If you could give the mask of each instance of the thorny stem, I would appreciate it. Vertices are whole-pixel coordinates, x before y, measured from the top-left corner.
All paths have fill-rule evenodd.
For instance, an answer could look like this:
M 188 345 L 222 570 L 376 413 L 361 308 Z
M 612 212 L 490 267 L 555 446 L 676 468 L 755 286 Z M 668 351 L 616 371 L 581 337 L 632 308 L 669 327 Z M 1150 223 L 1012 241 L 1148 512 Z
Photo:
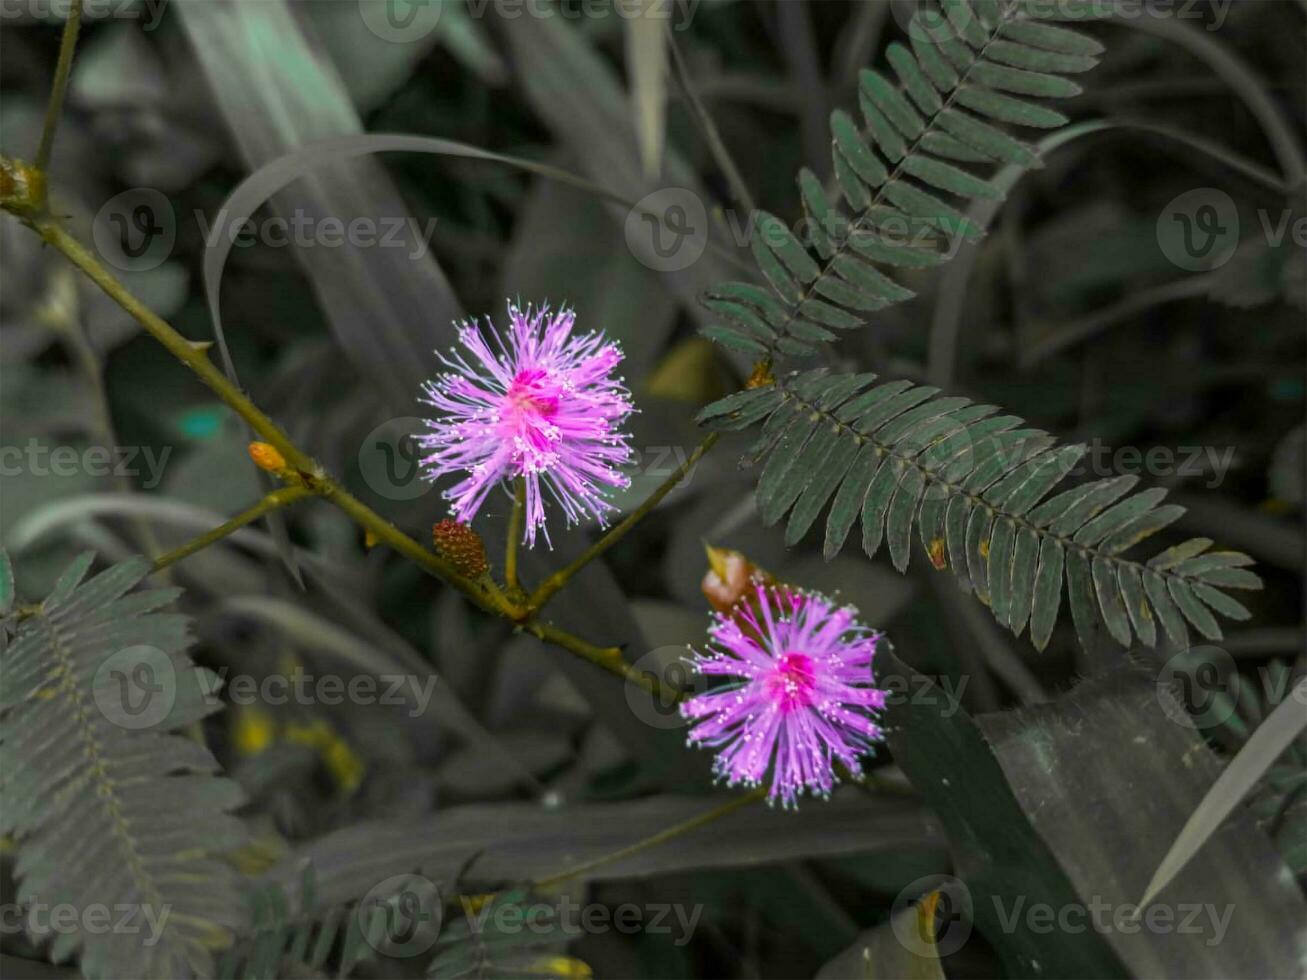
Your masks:
M 715 432 L 708 435 L 675 472 L 622 521 L 608 531 L 567 566 L 549 576 L 533 593 L 528 601 L 528 609 L 533 613 L 539 610 L 576 574 L 589 563 L 602 555 L 622 539 L 679 484 L 684 477 L 716 443 L 721 435 Z
M 567 567 L 546 580 L 523 608 L 520 604 L 521 590 L 517 582 L 517 551 L 524 504 L 524 484 L 518 480 L 505 560 L 506 596 L 488 576 L 471 580 L 365 505 L 332 478 L 206 357 L 205 346 L 191 343 L 132 294 L 84 246 L 62 228 L 47 209 L 46 173 L 64 100 L 81 21 L 83 0 L 75 0 L 65 25 L 53 85 L 34 167 L 0 156 L 0 206 L 33 229 L 44 241 L 60 252 L 187 367 L 285 459 L 288 468 L 280 475 L 287 485 L 220 526 L 155 561 L 158 571 L 222 538 L 267 513 L 312 493 L 331 502 L 378 541 L 386 544 L 459 591 L 485 611 L 502 616 L 543 641 L 557 645 L 661 697 L 662 689 L 655 677 L 637 672 L 623 660 L 620 647 L 601 648 L 537 618 L 537 611 L 579 570 L 612 547 L 664 498 L 720 437 L 715 433 L 706 438 L 685 463 L 642 504 Z
M 313 491 L 303 486 L 287 486 L 269 493 L 251 507 L 217 527 L 181 546 L 156 558 L 153 564 L 154 571 L 160 571 L 226 537 L 270 512 L 312 495 Z
M 736 810 L 763 798 L 768 791 L 766 787 L 759 787 L 749 792 L 730 799 L 713 809 L 668 828 L 627 847 L 580 864 L 532 883 L 536 889 L 549 888 L 601 867 L 663 844 L 724 817 Z
M 62 36 L 55 76 L 45 116 L 41 139 L 34 163 L 36 169 L 44 173 L 47 169 L 53 146 L 54 137 L 61 114 L 82 17 L 83 0 L 75 0 L 69 11 Z
M 518 589 L 518 549 L 524 515 L 526 488 L 524 477 L 518 476 L 514 482 L 514 498 L 507 533 L 505 552 L 505 566 L 504 570 L 505 584 L 511 595 Z
M 532 609 L 521 607 L 491 584 L 475 581 L 459 573 L 450 563 L 412 539 L 347 491 L 302 450 L 207 358 L 203 347 L 190 342 L 150 310 L 121 283 L 85 247 L 27 199 L 5 199 L 3 205 L 73 263 L 242 418 L 263 439 L 279 451 L 288 464 L 290 485 L 329 501 L 376 538 L 459 591 L 482 610 L 506 618 L 543 641 L 561 647 L 657 695 L 661 692 L 655 678 L 638 673 L 622 659 L 620 648 L 600 648 L 560 628 L 537 620 Z M 647 514 L 717 437 L 711 435 L 679 471 L 631 516 Z M 600 541 L 570 567 L 572 572 L 611 546 Z M 635 522 L 630 517 L 604 538 L 624 535 Z M 3 159 L 5 168 L 13 167 L 12 161 Z M 201 540 L 196 549 L 210 542 Z M 240 522 L 248 513 L 233 519 Z

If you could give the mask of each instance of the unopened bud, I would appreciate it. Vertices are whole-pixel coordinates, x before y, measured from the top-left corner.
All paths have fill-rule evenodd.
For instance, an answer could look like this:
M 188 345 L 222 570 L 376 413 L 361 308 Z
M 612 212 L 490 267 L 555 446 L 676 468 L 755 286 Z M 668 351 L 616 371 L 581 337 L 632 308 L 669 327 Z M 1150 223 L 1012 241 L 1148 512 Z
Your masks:
M 433 526 L 433 541 L 436 552 L 453 566 L 459 573 L 471 578 L 477 578 L 487 573 L 489 568 L 483 541 L 469 525 L 446 518 Z
M 256 441 L 249 444 L 248 449 L 249 454 L 254 463 L 262 469 L 278 475 L 287 469 L 286 461 L 278 449 L 269 443 Z

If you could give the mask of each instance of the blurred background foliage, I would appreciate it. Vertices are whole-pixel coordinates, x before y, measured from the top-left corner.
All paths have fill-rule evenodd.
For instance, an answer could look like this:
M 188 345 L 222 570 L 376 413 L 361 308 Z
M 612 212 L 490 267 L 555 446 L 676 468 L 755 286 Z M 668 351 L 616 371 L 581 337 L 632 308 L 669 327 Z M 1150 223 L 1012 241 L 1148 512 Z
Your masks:
M 1166 126 L 1186 140 L 1120 128 L 1068 143 L 1014 188 L 982 245 L 911 283 L 920 294 L 843 339 L 834 362 L 931 382 L 1020 415 L 1068 440 L 1100 441 L 1109 467 L 1168 446 L 1176 465 L 1144 476 L 1190 508 L 1178 529 L 1254 555 L 1267 585 L 1222 642 L 1241 676 L 1245 714 L 1205 735 L 1216 752 L 1238 748 L 1240 718 L 1260 718 L 1259 680 L 1303 669 L 1304 251 L 1291 229 L 1303 216 L 1304 4 L 1265 0 L 1175 16 L 1117 19 L 1086 28 L 1108 48 L 1070 114 Z M 368 546 L 342 514 L 313 502 L 285 515 L 303 589 L 289 575 L 267 530 L 253 529 L 170 570 L 199 638 L 191 656 L 216 671 L 438 672 L 438 694 L 424 713 L 388 706 L 234 706 L 205 720 L 207 742 L 249 796 L 241 868 L 294 893 L 310 856 L 320 904 L 355 902 L 386 876 L 418 869 L 453 890 L 470 861 L 481 886 L 545 874 L 627 844 L 706 807 L 707 760 L 681 749 L 681 732 L 629 708 L 616 682 L 477 613 L 414 567 Z M 724 225 L 745 219 L 678 83 L 667 78 L 658 176 L 645 172 L 640 86 L 633 87 L 629 21 L 598 2 L 576 17 L 502 17 L 490 6 L 444 2 L 431 32 L 401 43 L 377 35 L 357 2 L 204 2 L 169 3 L 151 30 L 143 2 L 85 25 L 51 171 L 54 208 L 84 242 L 106 202 L 143 186 L 163 193 L 175 217 L 175 244 L 153 269 L 121 273 L 131 290 L 193 340 L 213 339 L 201 274 L 206 225 L 251 170 L 312 139 L 360 131 L 438 136 L 577 173 L 632 201 L 661 186 L 690 187 Z M 631 254 L 621 206 L 495 162 L 389 153 L 316 171 L 276 198 L 283 211 L 434 222 L 429 256 L 391 248 L 236 247 L 222 277 L 225 331 L 242 384 L 258 404 L 368 503 L 421 540 L 445 513 L 438 491 L 397 492 L 364 473 L 377 426 L 418 413 L 415 396 L 461 315 L 502 314 L 505 297 L 573 304 L 583 324 L 621 339 L 637 404 L 635 502 L 697 444 L 692 412 L 740 385 L 746 366 L 698 339 L 697 293 L 747 259 L 747 250 L 711 249 L 688 270 L 660 274 Z M 26 464 L 4 471 L 0 531 L 26 599 L 40 598 L 75 553 L 93 547 L 105 561 L 172 548 L 253 502 L 262 491 L 237 420 L 121 311 L 15 221 L 2 221 L 0 391 L 3 445 L 36 454 L 59 447 L 129 447 L 130 476 Z M 1043 655 L 1005 634 L 948 580 L 917 561 L 906 576 L 849 552 L 826 565 L 813 538 L 788 551 L 754 516 L 751 475 L 734 465 L 744 441 L 715 451 L 638 531 L 559 599 L 559 619 L 653 669 L 704 635 L 703 541 L 739 549 L 782 579 L 839 593 L 893 638 L 902 668 L 960 684 L 969 715 L 1026 707 L 938 744 L 939 754 L 976 752 L 978 784 L 997 760 L 1023 812 L 1043 793 L 1072 801 L 1089 783 L 1026 786 L 1021 734 L 1066 722 L 1046 704 L 1104 665 L 1086 660 L 1065 621 Z M 891 745 L 872 783 L 786 815 L 757 812 L 572 886 L 604 902 L 703 902 L 707 909 L 690 943 L 612 933 L 557 943 L 532 968 L 613 976 L 807 976 L 890 918 L 894 896 L 923 876 L 966 868 L 967 840 L 994 838 L 953 822 L 970 797 L 910 790 L 893 762 L 912 746 Z M 709 1 L 673 5 L 669 35 L 757 205 L 789 218 L 800 214 L 792 176 L 804 164 L 827 176 L 826 115 L 856 103 L 857 68 L 880 62 L 915 3 Z M 1132 804 L 1171 778 L 1192 810 L 1212 775 L 1196 782 L 1177 756 L 1203 742 L 1138 699 L 1171 651 L 1142 651 L 1129 695 L 1077 688 L 1091 726 L 1054 774 L 1084 772 L 1102 752 L 1118 752 L 1094 799 Z M 1255 841 L 1268 830 L 1302 883 L 1307 770 L 1286 756 L 1277 789 L 1223 831 L 1225 859 L 1205 851 L 1194 889 L 1243 874 L 1249 904 L 1276 868 Z M 60 41 L 58 19 L 7 9 L 0 36 L 0 149 L 31 156 Z M 1040 838 L 1059 856 L 1058 887 L 1084 889 L 1110 868 L 1156 866 L 1186 812 L 1098 824 Z M 1189 273 L 1171 262 L 1158 219 L 1171 200 L 1196 188 L 1218 188 L 1235 201 L 1242 233 L 1235 257 L 1216 271 Z M 946 961 L 949 976 L 986 975 L 1020 961 L 974 941 Z M 1180 963 L 1102 948 L 1064 961 L 1087 969 Z M 526 566 L 533 577 L 575 551 L 577 532 Z M 411 975 L 423 961 L 358 962 L 366 975 Z M 42 956 L 25 938 L 5 935 L 0 947 L 19 958 Z M 440 970 L 466 968 L 451 932 Z M 1213 967 L 1247 965 L 1233 938 Z M 1095 834 L 1107 834 L 1116 851 L 1083 852 Z M 485 521 L 490 542 L 506 516 L 504 504 Z M 1290 230 L 1279 244 L 1267 239 L 1286 214 Z M 1125 735 L 1158 736 L 1136 754 Z M 1041 874 L 1033 854 L 1017 874 Z

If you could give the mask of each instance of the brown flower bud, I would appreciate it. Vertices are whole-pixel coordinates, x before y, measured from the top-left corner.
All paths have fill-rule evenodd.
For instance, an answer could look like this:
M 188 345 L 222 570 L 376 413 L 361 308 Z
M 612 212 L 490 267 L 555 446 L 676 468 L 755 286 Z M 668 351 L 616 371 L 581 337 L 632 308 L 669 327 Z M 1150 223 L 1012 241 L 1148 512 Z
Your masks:
M 775 580 L 769 573 L 754 564 L 741 552 L 704 544 L 710 568 L 701 582 L 702 592 L 715 610 L 724 614 L 730 613 L 740 600 L 749 596 L 757 583 L 771 584 Z
M 446 518 L 433 526 L 433 540 L 435 551 L 460 573 L 470 578 L 477 578 L 487 573 L 489 568 L 483 541 L 470 526 Z

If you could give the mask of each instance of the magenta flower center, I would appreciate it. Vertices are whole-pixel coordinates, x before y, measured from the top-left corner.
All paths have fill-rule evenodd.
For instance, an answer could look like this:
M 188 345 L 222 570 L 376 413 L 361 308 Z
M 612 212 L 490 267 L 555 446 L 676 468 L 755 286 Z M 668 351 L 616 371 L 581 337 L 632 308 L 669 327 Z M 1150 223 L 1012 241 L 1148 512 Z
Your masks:
M 772 671 L 765 679 L 765 689 L 767 694 L 779 707 L 784 714 L 809 706 L 812 702 L 812 696 L 815 686 L 815 674 L 812 660 L 808 655 L 798 652 L 788 652 L 778 658 Z
M 505 396 L 505 402 L 501 415 L 501 434 L 507 438 L 524 438 L 534 451 L 547 451 L 560 437 L 554 422 L 560 407 L 560 387 L 543 369 L 525 369 L 516 374 Z

